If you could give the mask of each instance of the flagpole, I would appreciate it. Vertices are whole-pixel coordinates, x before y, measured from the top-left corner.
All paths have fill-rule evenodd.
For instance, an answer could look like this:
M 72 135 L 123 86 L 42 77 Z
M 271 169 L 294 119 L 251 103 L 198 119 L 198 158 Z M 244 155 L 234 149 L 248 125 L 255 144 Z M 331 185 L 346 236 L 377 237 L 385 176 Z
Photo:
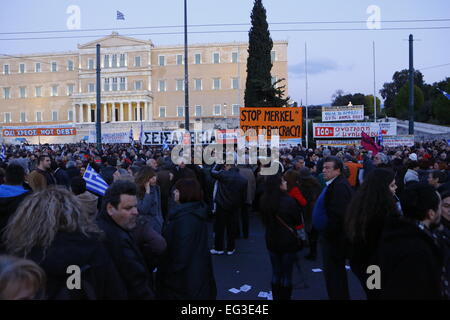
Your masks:
M 377 120 L 377 112 L 376 95 L 376 87 L 375 68 L 375 43 L 373 40 L 373 68 L 374 86 L 374 122 L 378 121 Z
M 307 43 L 305 42 L 305 86 L 305 93 L 306 99 L 305 103 L 306 123 L 306 148 L 310 147 L 309 146 L 309 132 L 308 121 L 309 123 L 308 114 L 308 86 L 307 67 Z

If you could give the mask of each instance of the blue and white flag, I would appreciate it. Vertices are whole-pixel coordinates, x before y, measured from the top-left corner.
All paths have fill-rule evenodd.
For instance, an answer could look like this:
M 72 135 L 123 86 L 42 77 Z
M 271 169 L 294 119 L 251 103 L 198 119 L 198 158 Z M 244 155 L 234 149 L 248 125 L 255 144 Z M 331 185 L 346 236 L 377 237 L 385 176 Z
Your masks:
M 120 20 L 125 20 L 124 14 L 119 11 L 117 11 L 117 18 L 115 19 Z
M 4 162 L 5 162 L 7 158 L 6 153 L 6 149 L 3 143 L 2 146 L 0 155 L 0 159 Z
M 437 90 L 438 90 L 443 94 L 444 94 L 445 97 L 450 100 L 450 94 L 449 94 L 446 92 L 438 88 Z
M 134 145 L 134 139 L 133 130 L 134 129 L 130 128 L 130 136 L 129 134 L 130 143 L 133 147 Z
M 169 146 L 165 141 L 162 146 L 162 149 L 163 151 L 170 150 Z
M 86 182 L 86 186 L 87 190 L 88 190 L 102 196 L 104 196 L 106 191 L 108 187 L 108 185 L 100 175 L 89 165 L 88 166 L 83 176 L 83 178 Z
M 144 136 L 143 127 L 143 123 L 141 120 L 141 126 L 140 130 L 139 141 L 142 146 L 143 143 Z
M 383 146 L 383 138 L 382 134 L 381 125 L 380 125 L 378 133 L 378 144 L 379 146 Z

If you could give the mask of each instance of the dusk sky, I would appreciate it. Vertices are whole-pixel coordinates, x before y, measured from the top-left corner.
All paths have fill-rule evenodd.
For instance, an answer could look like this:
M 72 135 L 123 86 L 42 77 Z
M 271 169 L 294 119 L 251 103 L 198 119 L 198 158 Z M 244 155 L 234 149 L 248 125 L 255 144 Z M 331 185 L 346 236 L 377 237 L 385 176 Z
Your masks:
M 411 32 L 418 41 L 414 43 L 414 67 L 421 70 L 427 83 L 432 83 L 450 77 L 450 0 L 344 0 L 322 0 L 312 1 L 290 0 L 262 0 L 267 12 L 272 40 L 288 40 L 289 94 L 293 100 L 305 103 L 305 74 L 304 70 L 305 42 L 308 47 L 308 104 L 329 103 L 334 92 L 339 88 L 349 93 L 373 94 L 373 68 L 372 41 L 376 46 L 376 85 L 377 95 L 384 82 L 390 81 L 394 72 L 408 67 L 408 37 Z M 182 26 L 184 22 L 183 0 L 167 0 L 163 1 L 147 0 L 94 0 L 16 0 L 2 2 L 0 20 L 0 54 L 23 54 L 43 52 L 76 51 L 77 46 L 109 34 L 118 28 L 171 26 Z M 247 41 L 253 0 L 188 0 L 188 24 L 196 25 L 215 24 L 245 24 L 233 26 L 211 27 L 191 27 L 188 31 L 224 31 L 228 32 L 189 34 L 189 43 Z M 142 39 L 151 39 L 155 45 L 181 45 L 185 42 L 183 34 L 165 35 L 149 34 L 167 32 L 182 32 L 183 28 L 171 28 L 118 30 L 120 34 Z M 12 32 L 67 30 L 67 21 L 70 15 L 65 12 L 70 5 L 77 5 L 80 9 L 80 29 L 75 32 L 43 34 L 4 34 Z M 366 22 L 372 14 L 367 12 L 367 8 L 372 5 L 380 7 L 381 30 L 369 30 Z M 55 37 L 71 36 L 75 38 L 40 40 L 4 40 L 25 37 Z M 332 22 L 336 21 L 354 21 L 359 23 L 279 24 L 289 22 Z M 300 29 L 333 29 L 363 29 L 354 31 L 293 31 Z M 388 28 L 412 28 L 448 27 L 444 29 L 412 30 L 388 30 Z M 446 21 L 406 22 L 385 22 L 395 20 L 429 20 L 446 19 Z M 116 20 L 117 9 L 125 15 L 125 21 Z M 100 28 L 109 30 L 87 32 L 82 30 Z M 94 37 L 78 37 L 87 35 Z

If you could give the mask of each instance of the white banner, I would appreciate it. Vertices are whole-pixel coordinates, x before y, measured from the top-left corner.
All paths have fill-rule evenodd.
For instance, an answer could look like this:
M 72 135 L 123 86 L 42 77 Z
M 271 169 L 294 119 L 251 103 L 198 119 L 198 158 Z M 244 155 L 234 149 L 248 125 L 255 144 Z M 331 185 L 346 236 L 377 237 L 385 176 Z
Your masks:
M 128 131 L 124 132 L 104 133 L 102 133 L 102 143 L 114 144 L 117 143 L 117 144 L 122 143 L 130 143 L 130 133 L 131 132 Z M 91 143 L 96 143 L 96 132 L 94 131 L 90 131 L 89 136 L 88 142 Z
M 319 148 L 319 146 L 338 147 L 352 147 L 354 146 L 359 148 L 361 140 L 316 140 L 316 144 Z
M 355 121 L 364 120 L 364 105 L 357 105 L 355 106 L 340 106 L 326 107 L 322 107 L 322 122 L 339 121 Z
M 367 134 L 372 137 L 377 137 L 381 126 L 381 134 L 384 136 L 397 136 L 397 122 L 370 122 L 366 123 L 360 122 L 362 123 L 313 123 L 313 130 L 314 138 L 360 138 L 363 130 Z
M 170 145 L 174 145 L 182 142 L 185 131 L 183 130 L 175 131 L 148 131 L 144 132 L 143 143 L 145 145 L 163 145 L 165 144 Z M 191 144 L 209 144 L 215 141 L 214 130 L 207 131 L 190 131 L 191 139 Z
M 414 146 L 414 135 L 401 135 L 397 136 L 393 136 L 383 137 L 383 146 L 386 147 L 399 147 L 406 146 L 410 147 Z

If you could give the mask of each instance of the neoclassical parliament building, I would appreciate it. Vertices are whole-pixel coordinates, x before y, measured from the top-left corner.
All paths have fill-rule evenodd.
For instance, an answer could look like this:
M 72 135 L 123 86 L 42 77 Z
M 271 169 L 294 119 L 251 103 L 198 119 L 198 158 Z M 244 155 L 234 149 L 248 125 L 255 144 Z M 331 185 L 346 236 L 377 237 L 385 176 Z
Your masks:
M 77 128 L 77 136 L 62 142 L 77 142 L 94 129 L 96 118 L 96 45 L 101 44 L 101 112 L 102 130 L 112 132 L 132 127 L 138 131 L 141 122 L 150 130 L 176 130 L 184 120 L 184 45 L 157 47 L 150 41 L 126 37 L 114 32 L 108 36 L 79 46 L 77 51 L 38 54 L 17 54 L 0 57 L 0 127 L 66 125 Z M 238 119 L 239 109 L 244 103 L 248 43 L 242 42 L 226 43 L 190 44 L 188 53 L 189 73 L 189 111 L 192 128 L 207 122 L 215 124 Z M 271 54 L 273 64 L 272 73 L 273 81 L 284 78 L 287 92 L 287 41 L 275 41 Z M 56 139 L 48 139 L 47 142 L 54 143 Z

